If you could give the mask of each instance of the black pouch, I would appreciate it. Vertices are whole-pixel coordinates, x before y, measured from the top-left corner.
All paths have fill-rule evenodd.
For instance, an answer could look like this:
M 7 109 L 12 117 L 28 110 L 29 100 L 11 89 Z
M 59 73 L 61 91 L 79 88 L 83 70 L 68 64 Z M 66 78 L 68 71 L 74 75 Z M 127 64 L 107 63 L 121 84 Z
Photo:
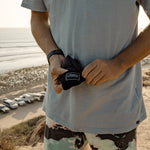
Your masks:
M 82 75 L 83 68 L 80 62 L 76 59 L 71 58 L 68 54 L 67 57 L 65 59 L 64 63 L 62 64 L 62 68 L 64 68 L 68 70 L 68 71 L 58 77 L 58 79 L 62 84 L 63 89 L 66 90 L 70 89 L 72 87 L 80 84 L 84 81 L 86 80 L 82 77 L 81 73 Z

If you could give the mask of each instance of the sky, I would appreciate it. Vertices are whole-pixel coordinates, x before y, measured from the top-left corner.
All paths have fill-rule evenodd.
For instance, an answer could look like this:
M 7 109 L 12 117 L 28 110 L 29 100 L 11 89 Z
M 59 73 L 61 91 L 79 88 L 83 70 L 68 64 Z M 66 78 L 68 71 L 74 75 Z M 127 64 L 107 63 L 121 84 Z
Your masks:
M 21 28 L 24 27 L 29 27 L 30 25 L 30 10 L 24 8 L 20 6 L 22 1 L 23 0 L 0 0 L 1 4 L 0 5 L 0 28 L 5 27 L 3 28 L 8 28 L 11 27 L 9 28 L 17 27 L 15 28 L 19 27 Z
M 0 28 L 14 28 L 12 27 L 19 28 L 17 27 L 22 28 L 30 27 L 30 10 L 20 7 L 22 0 L 0 0 L 1 1 L 0 10 Z M 144 11 L 140 8 L 139 22 L 139 26 L 140 28 L 144 28 L 149 23 L 149 19 L 147 17 L 144 13 Z

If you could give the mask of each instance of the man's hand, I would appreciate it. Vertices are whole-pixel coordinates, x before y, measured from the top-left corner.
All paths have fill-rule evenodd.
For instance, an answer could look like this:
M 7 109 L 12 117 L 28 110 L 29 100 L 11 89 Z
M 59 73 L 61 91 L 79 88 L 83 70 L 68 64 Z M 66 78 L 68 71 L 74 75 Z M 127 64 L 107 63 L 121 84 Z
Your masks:
M 119 62 L 117 62 L 114 60 L 113 59 L 111 60 L 98 59 L 94 61 L 85 67 L 82 73 L 82 76 L 86 79 L 86 83 L 93 85 L 97 85 L 97 86 L 104 82 L 113 80 L 117 78 L 125 71 Z
M 66 72 L 67 71 L 69 70 L 67 70 L 62 68 L 61 65 L 63 62 L 65 58 L 64 56 L 60 55 L 55 55 L 51 56 L 49 60 L 50 64 L 51 74 L 52 80 L 52 84 L 54 89 L 57 94 L 61 93 L 63 89 L 62 85 L 61 84 L 58 80 L 59 75 L 60 75 Z
M 119 77 L 123 72 L 137 63 L 150 54 L 150 23 L 139 35 L 135 41 L 114 58 L 111 60 L 98 59 L 86 66 L 82 73 L 82 76 L 87 80 L 85 81 L 89 84 L 95 85 L 99 85 L 104 82 L 113 80 Z M 150 18 L 150 14 L 148 17 Z

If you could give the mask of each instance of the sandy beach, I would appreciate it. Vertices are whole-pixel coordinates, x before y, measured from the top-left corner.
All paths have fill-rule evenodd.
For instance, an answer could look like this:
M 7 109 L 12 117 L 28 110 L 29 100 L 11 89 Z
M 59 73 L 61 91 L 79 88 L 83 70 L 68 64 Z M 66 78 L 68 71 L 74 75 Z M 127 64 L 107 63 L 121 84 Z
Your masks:
M 45 86 L 47 82 L 47 76 L 48 68 L 47 64 L 42 66 L 26 68 L 18 70 L 3 74 L 0 75 L 0 100 L 3 98 L 8 98 L 12 99 L 16 97 L 18 97 L 22 94 L 26 93 L 30 93 L 43 91 Z M 137 140 L 138 150 L 150 150 L 150 64 L 149 57 L 148 59 L 142 62 L 143 66 L 142 72 L 143 74 L 143 95 L 146 108 L 147 112 L 147 119 L 138 127 L 137 134 Z M 33 117 L 38 115 L 43 114 L 42 107 L 42 103 L 37 102 L 32 105 L 30 105 L 25 108 L 19 108 L 18 110 L 14 110 L 9 113 L 4 115 L 0 113 L 0 128 L 4 128 L 6 123 L 10 128 L 13 124 L 14 125 L 13 121 L 15 117 L 15 124 L 19 123 L 22 121 L 27 120 Z M 43 149 L 43 143 L 40 143 L 33 147 L 29 146 L 21 147 L 17 147 L 18 150 L 36 150 Z M 22 112 L 26 111 L 26 117 L 24 117 L 24 120 L 21 120 L 21 110 Z M 12 119 L 12 124 L 6 122 L 8 121 L 5 120 L 9 120 L 10 123 Z M 10 119 L 5 119 L 8 118 Z

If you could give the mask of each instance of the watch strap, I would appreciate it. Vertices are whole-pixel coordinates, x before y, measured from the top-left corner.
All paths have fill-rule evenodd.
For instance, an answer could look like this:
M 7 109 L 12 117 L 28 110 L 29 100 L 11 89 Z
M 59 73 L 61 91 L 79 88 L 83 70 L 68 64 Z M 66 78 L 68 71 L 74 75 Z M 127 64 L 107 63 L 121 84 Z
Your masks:
M 50 64 L 49 60 L 52 55 L 63 55 L 64 57 L 64 54 L 62 50 L 61 49 L 58 49 L 51 51 L 47 56 L 48 63 Z

